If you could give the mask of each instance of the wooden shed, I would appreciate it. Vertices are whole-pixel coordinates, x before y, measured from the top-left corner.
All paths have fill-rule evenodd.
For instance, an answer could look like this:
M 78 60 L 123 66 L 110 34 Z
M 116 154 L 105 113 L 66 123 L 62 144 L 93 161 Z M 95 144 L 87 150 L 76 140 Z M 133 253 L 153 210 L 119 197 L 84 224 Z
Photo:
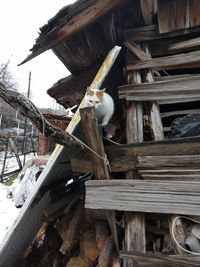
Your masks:
M 56 148 L 45 170 L 38 179 L 37 186 L 25 206 L 20 216 L 3 243 L 0 254 L 3 266 L 11 267 L 20 261 L 21 266 L 51 266 L 82 267 L 97 266 L 101 267 L 160 266 L 200 266 L 200 232 L 199 227 L 200 205 L 200 140 L 198 127 L 200 96 L 200 16 L 200 2 L 195 0 L 78 0 L 72 5 L 64 7 L 40 29 L 40 34 L 29 55 L 21 65 L 49 49 L 53 51 L 71 73 L 48 89 L 47 93 L 66 108 L 78 105 L 75 115 L 66 129 L 84 149 L 74 146 Z M 102 129 L 98 124 L 92 108 L 85 107 L 84 98 L 87 86 L 98 89 L 105 88 L 115 102 L 115 112 L 108 128 Z M 182 122 L 178 124 L 179 131 L 173 132 L 172 127 L 178 118 Z M 22 231 L 23 235 L 19 248 L 16 243 Z M 40 251 L 37 245 L 46 237 Z M 187 131 L 196 124 L 195 130 Z M 43 193 L 38 200 L 38 191 Z M 26 225 L 29 220 L 36 220 L 30 224 Z M 181 130 L 186 125 L 187 130 Z

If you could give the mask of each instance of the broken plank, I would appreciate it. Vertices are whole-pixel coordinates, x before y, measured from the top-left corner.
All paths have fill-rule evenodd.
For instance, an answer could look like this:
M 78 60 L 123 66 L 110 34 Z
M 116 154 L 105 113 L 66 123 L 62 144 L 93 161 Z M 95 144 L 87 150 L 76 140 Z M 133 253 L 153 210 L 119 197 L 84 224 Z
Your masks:
M 146 60 L 151 58 L 152 57 L 148 57 L 148 56 L 138 45 L 133 42 L 131 42 L 125 41 L 124 44 L 127 49 L 131 52 L 138 57 L 138 59 L 142 60 Z
M 150 213 L 173 214 L 200 215 L 199 208 L 200 210 L 200 182 L 188 181 L 184 181 L 184 183 L 180 183 L 179 181 L 171 181 L 155 180 L 157 181 L 150 180 L 146 181 L 140 180 L 101 180 L 97 181 L 86 181 L 86 200 L 85 207 L 91 209 L 95 209 L 118 210 L 139 212 Z
M 118 0 L 114 1 L 108 0 L 104 1 L 98 0 L 88 7 L 89 8 L 84 9 L 73 16 L 59 27 L 56 27 L 46 35 L 46 38 L 36 43 L 31 50 L 33 51 L 24 61 L 20 63 L 20 65 L 30 60 L 49 49 L 53 48 L 54 47 L 60 42 L 67 38 L 71 37 L 71 35 L 83 30 L 83 28 L 93 23 L 98 19 L 106 14 L 115 8 L 128 3 L 131 0 Z

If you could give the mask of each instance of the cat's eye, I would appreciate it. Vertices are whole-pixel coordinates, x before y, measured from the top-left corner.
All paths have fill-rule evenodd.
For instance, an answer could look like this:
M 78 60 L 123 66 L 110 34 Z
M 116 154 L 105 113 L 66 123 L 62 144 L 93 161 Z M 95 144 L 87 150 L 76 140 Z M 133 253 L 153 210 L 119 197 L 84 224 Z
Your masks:
M 91 100 L 88 101 L 91 103 L 93 103 L 93 101 Z
M 96 104 L 100 103 L 98 102 L 100 101 L 95 101 Z

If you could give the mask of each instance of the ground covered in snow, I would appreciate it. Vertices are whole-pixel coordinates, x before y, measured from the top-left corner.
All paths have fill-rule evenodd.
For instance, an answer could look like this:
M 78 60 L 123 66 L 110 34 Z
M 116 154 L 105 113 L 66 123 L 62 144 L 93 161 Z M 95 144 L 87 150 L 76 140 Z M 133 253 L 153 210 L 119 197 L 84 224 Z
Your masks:
M 9 186 L 4 186 L 6 185 L 0 183 L 0 243 L 1 243 L 9 228 L 12 225 L 20 211 L 20 208 L 16 208 L 15 205 L 16 204 L 13 200 L 13 198 L 8 198 L 9 192 L 13 191 L 13 186 L 15 185 Z M 5 173 L 13 171 L 18 169 L 19 168 L 15 157 L 9 157 L 11 156 L 9 153 L 6 163 Z M 3 166 L 4 153 L 0 151 L 0 172 L 1 174 L 2 164 Z M 33 158 L 34 154 L 30 153 L 31 154 L 26 155 L 26 163 L 29 159 Z M 21 162 L 23 162 L 23 156 L 24 155 L 20 156 Z
M 0 184 L 0 241 L 1 243 L 4 237 L 7 232 L 8 228 L 12 225 L 16 218 L 20 210 L 16 208 L 14 203 L 11 198 L 9 198 L 7 197 L 9 189 L 7 186 Z

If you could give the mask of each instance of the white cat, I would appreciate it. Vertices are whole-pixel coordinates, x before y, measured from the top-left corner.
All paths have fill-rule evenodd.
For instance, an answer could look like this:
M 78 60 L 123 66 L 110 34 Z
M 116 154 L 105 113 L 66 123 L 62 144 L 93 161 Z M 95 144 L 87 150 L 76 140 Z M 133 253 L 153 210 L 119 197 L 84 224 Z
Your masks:
M 85 97 L 85 103 L 87 107 L 94 107 L 94 111 L 99 123 L 103 126 L 107 125 L 112 116 L 114 112 L 114 103 L 112 98 L 109 94 L 105 93 L 105 89 L 100 90 L 96 89 L 92 89 L 88 87 L 87 90 Z

